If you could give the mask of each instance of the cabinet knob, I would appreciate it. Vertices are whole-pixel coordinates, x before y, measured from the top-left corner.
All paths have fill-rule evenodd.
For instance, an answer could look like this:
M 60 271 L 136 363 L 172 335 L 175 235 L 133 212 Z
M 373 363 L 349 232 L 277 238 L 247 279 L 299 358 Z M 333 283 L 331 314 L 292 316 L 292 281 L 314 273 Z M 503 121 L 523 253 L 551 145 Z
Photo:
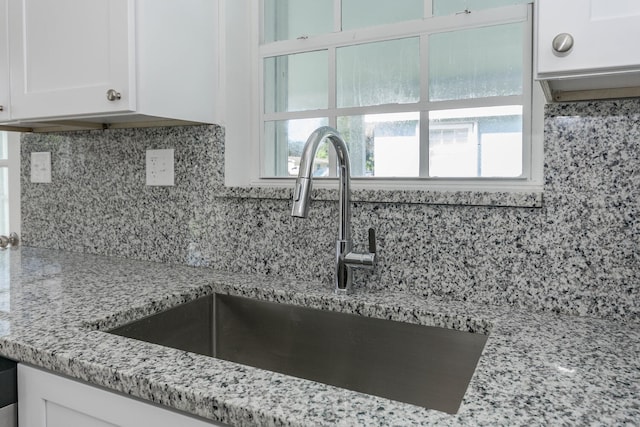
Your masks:
M 0 112 L 4 111 L 4 108 L 1 104 L 0 107 Z
M 13 247 L 17 247 L 19 242 L 19 238 L 17 234 L 15 233 L 11 233 L 8 237 L 6 236 L 1 236 L 0 234 L 0 249 L 5 249 L 10 246 Z
M 113 89 L 109 89 L 106 94 L 107 98 L 109 101 L 113 101 L 120 100 L 121 98 L 121 94 L 115 90 Z
M 571 34 L 565 33 L 560 33 L 554 37 L 552 43 L 552 47 L 555 53 L 560 54 L 565 54 L 569 52 L 572 48 L 574 44 L 574 39 Z

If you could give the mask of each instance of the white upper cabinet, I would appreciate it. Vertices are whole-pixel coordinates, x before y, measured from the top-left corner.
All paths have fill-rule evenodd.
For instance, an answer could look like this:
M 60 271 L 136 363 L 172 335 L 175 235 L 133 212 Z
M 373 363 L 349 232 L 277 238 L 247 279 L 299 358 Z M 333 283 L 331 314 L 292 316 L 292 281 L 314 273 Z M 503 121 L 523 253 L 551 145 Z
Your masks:
M 0 74 L 1 84 L 11 81 L 11 120 L 19 124 L 72 120 L 91 123 L 145 122 L 155 120 L 175 120 L 208 123 L 214 123 L 214 102 L 217 86 L 217 0 L 8 0 L 10 79 Z
M 561 92 L 590 91 L 582 98 L 597 97 L 634 96 L 635 90 L 630 88 L 640 86 L 640 50 L 637 45 L 640 38 L 640 0 L 536 0 L 536 37 L 535 74 L 537 79 L 546 80 L 557 101 L 562 99 Z
M 10 94 L 9 73 L 8 50 L 8 31 L 7 0 L 0 0 L 0 122 L 9 119 L 10 115 Z
M 136 90 L 134 57 L 135 52 L 134 16 L 134 0 L 9 0 L 10 43 L 12 78 L 12 119 L 22 119 L 84 115 L 103 113 L 136 111 Z M 111 89 L 120 94 L 120 100 L 114 95 L 110 101 L 106 94 Z

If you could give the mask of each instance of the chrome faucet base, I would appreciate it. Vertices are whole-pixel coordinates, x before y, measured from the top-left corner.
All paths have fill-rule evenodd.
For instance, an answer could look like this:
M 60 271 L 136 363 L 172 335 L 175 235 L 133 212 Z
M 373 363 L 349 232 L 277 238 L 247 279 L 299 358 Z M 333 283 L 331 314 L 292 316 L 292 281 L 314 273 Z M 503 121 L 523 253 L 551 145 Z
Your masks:
M 342 294 L 350 294 L 352 286 L 352 273 L 351 269 L 344 261 L 346 255 L 351 252 L 352 244 L 352 240 L 336 240 L 336 257 L 335 266 L 334 285 L 335 293 Z
M 333 292 L 337 295 L 349 295 L 353 293 L 352 289 L 348 288 L 350 289 L 344 288 L 346 289 L 335 288 Z

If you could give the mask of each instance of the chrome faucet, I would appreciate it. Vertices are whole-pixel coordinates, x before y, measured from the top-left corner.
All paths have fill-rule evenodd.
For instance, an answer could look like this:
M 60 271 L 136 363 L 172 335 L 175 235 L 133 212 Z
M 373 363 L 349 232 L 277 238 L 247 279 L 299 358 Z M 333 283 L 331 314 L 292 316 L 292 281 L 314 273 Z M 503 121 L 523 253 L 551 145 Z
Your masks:
M 352 252 L 351 227 L 350 160 L 346 144 L 338 132 L 330 127 L 320 127 L 310 135 L 304 147 L 299 168 L 299 174 L 294 188 L 292 213 L 292 217 L 306 218 L 308 214 L 312 184 L 312 172 L 313 162 L 321 142 L 326 138 L 331 142 L 336 151 L 339 168 L 339 214 L 338 237 L 336 243 L 335 270 L 334 284 L 336 293 L 349 294 L 352 289 L 352 268 L 359 268 L 373 269 L 376 263 L 375 234 L 373 227 L 369 229 L 369 252 L 363 253 Z

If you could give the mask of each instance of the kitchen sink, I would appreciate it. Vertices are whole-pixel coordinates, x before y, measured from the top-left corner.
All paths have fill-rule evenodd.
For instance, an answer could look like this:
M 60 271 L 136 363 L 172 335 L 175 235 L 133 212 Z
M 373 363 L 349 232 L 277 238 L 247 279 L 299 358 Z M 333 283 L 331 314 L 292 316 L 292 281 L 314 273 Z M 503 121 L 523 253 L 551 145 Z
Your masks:
M 251 366 L 450 413 L 457 412 L 487 339 L 487 335 L 393 321 L 219 294 L 215 294 L 198 299 L 111 330 L 110 333 L 235 362 Z

